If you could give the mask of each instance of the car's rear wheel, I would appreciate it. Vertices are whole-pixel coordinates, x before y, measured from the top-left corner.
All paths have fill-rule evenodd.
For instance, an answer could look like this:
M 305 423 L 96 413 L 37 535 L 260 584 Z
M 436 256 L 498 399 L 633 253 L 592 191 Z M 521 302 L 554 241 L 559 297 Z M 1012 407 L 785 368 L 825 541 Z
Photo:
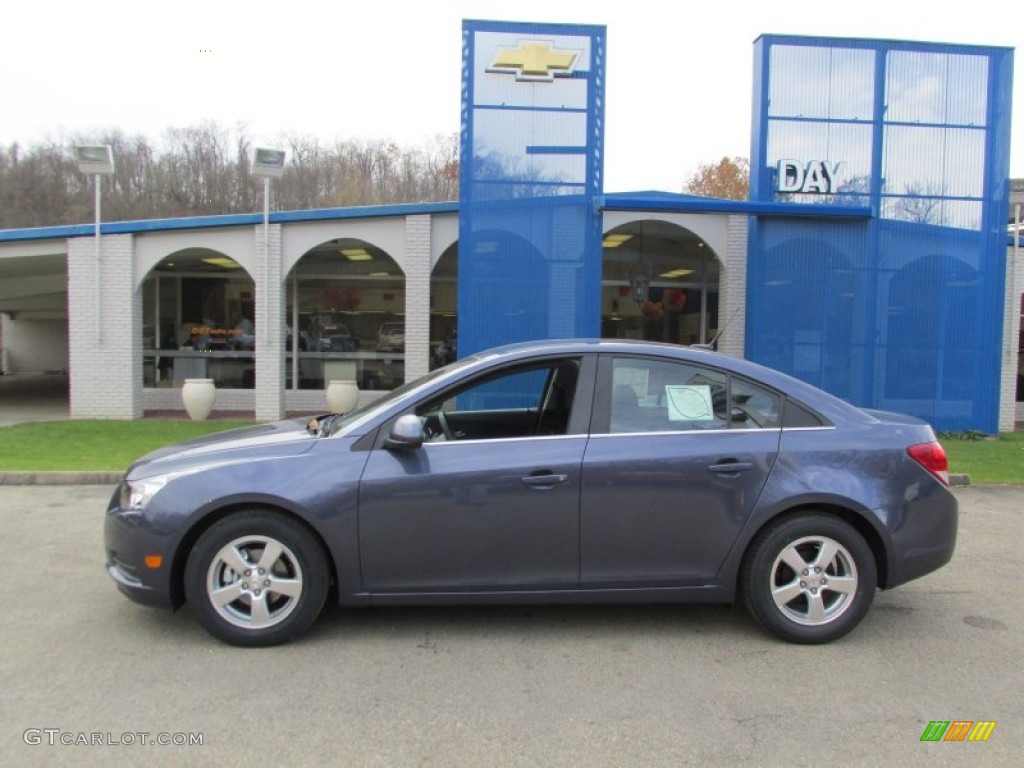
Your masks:
M 872 551 L 861 534 L 849 524 L 836 517 L 820 513 L 805 513 L 781 519 L 762 531 L 751 545 L 741 573 L 741 585 L 747 609 L 760 624 L 786 640 L 808 644 L 830 642 L 848 633 L 863 619 L 872 603 L 877 584 L 876 564 Z
M 258 510 L 234 514 L 216 523 L 199 538 L 188 558 L 184 576 L 186 596 L 198 620 L 212 635 L 227 643 L 243 646 L 268 646 L 291 640 L 305 632 L 317 618 L 326 600 L 329 578 L 326 558 L 318 540 L 300 524 L 272 511 Z

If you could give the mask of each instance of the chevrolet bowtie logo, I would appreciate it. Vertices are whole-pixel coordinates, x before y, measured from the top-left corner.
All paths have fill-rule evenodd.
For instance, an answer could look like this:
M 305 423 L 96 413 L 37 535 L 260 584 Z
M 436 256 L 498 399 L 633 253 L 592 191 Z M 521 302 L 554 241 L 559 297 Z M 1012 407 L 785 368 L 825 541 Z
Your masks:
M 581 51 L 555 49 L 550 42 L 521 42 L 514 48 L 499 48 L 494 60 L 487 70 L 489 72 L 515 74 L 518 81 L 541 81 L 552 82 L 555 76 L 570 76 Z

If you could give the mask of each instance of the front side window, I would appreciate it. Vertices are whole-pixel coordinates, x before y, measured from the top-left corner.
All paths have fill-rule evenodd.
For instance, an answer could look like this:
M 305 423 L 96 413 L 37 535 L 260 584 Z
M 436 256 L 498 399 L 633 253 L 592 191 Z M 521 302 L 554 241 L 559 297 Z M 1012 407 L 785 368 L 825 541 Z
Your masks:
M 541 366 L 520 367 L 480 379 L 421 405 L 415 412 L 423 421 L 426 438 L 431 442 L 458 440 L 515 438 L 529 436 L 546 436 L 566 434 L 579 376 L 579 360 L 554 360 Z
M 703 430 L 775 428 L 779 426 L 781 399 L 777 394 L 760 386 L 717 370 L 692 364 L 636 358 L 616 358 L 612 361 L 609 412 L 609 433 L 617 434 Z

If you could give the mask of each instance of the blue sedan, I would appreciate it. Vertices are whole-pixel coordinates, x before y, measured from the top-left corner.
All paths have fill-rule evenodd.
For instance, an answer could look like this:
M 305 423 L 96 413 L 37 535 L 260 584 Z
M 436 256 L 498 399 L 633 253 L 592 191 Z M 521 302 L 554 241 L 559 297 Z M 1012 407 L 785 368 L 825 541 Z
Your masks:
M 105 519 L 107 571 L 123 593 L 141 603 L 175 608 L 187 601 L 201 624 L 222 642 L 263 647 L 294 639 L 310 627 L 332 593 L 341 606 L 577 602 L 738 602 L 763 628 L 798 644 L 830 642 L 852 630 L 866 615 L 877 589 L 894 587 L 938 569 L 952 558 L 957 530 L 957 501 L 948 488 L 947 459 L 930 426 L 909 416 L 862 410 L 795 379 L 749 362 L 693 348 L 635 342 L 572 340 L 517 344 L 477 354 L 434 371 L 359 410 L 230 431 L 159 450 L 135 462 L 112 498 Z

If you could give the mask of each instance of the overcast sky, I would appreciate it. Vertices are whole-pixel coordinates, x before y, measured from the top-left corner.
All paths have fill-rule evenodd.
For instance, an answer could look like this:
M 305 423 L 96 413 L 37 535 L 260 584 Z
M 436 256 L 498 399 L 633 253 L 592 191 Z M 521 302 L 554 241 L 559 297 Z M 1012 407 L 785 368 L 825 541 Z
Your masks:
M 462 18 L 607 25 L 606 191 L 658 189 L 676 191 L 697 166 L 727 155 L 749 155 L 753 41 L 762 33 L 881 38 L 1014 47 L 1021 35 L 1020 16 L 1006 0 L 964 0 L 928 3 L 867 0 L 851 3 L 793 0 L 685 2 L 678 0 L 515 0 L 354 0 L 266 2 L 262 0 L 180 0 L 161 4 L 116 0 L 82 3 L 11 0 L 2 12 L 0 143 L 29 143 L 110 126 L 158 140 L 166 129 L 212 120 L 229 127 L 242 122 L 256 142 L 271 145 L 285 132 L 336 138 L 392 139 L 403 145 L 422 145 L 436 135 L 457 132 L 459 125 Z M 1024 178 L 1024 72 L 1016 72 L 1011 176 Z

